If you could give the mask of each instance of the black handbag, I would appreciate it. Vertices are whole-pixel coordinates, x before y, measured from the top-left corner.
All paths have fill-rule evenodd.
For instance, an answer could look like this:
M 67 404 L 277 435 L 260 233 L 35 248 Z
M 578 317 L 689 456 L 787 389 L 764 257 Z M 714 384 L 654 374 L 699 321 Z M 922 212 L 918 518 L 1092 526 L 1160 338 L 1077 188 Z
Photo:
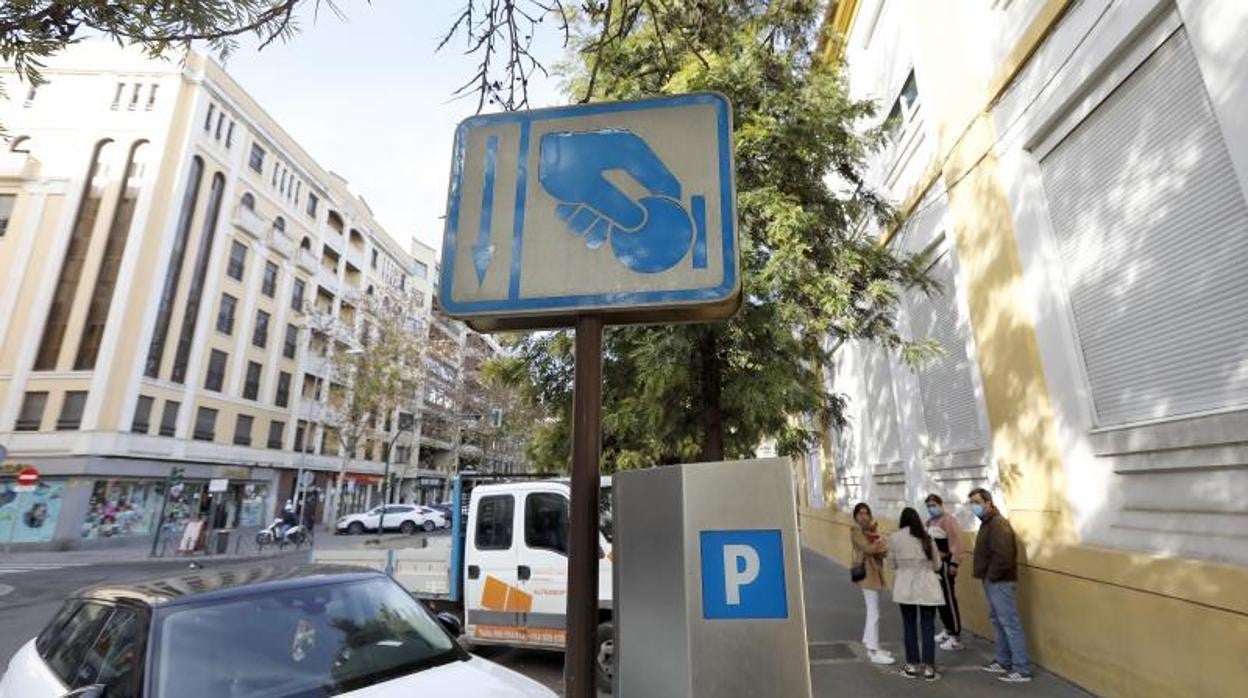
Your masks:
M 865 567 L 865 563 L 853 565 L 850 570 L 851 582 L 857 583 L 863 580 L 867 575 Z

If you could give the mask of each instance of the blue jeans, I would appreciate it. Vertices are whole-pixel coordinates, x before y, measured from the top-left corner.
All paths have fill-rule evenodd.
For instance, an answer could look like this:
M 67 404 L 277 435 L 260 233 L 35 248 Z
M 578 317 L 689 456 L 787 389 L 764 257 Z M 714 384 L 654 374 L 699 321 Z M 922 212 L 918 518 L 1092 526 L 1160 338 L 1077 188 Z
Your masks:
M 921 663 L 930 666 L 935 666 L 935 652 L 934 629 L 936 610 L 935 606 L 920 606 L 908 604 L 899 604 L 903 620 L 906 663 L 916 665 Z
M 995 661 L 1009 670 L 1026 675 L 1032 674 L 1024 633 L 1018 611 L 1016 595 L 1016 582 L 992 582 L 984 580 L 984 587 L 990 610 L 990 618 L 995 632 L 996 654 Z

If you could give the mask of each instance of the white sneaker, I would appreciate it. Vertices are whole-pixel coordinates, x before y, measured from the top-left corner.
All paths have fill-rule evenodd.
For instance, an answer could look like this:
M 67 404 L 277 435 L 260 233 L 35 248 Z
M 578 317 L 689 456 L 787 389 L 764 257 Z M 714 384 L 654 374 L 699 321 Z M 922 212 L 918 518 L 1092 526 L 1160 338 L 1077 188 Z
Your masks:
M 868 650 L 868 656 L 870 661 L 875 664 L 888 665 L 895 663 L 894 657 L 889 653 L 879 650 Z
M 961 650 L 965 647 L 957 638 L 950 636 L 939 645 L 942 650 L 953 651 Z
M 951 637 L 947 632 L 943 630 L 936 634 L 935 639 L 936 644 L 942 644 Z

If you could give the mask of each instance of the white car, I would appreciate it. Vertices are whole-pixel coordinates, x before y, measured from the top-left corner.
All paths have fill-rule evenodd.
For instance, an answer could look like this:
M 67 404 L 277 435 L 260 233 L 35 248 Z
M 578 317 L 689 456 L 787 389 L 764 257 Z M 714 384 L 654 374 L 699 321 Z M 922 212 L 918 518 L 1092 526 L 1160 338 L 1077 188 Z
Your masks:
M 17 651 L 0 681 L 0 698 L 245 698 L 336 695 L 354 698 L 382 698 L 419 695 L 447 695 L 511 698 L 554 698 L 556 694 L 526 677 L 465 652 L 455 641 L 459 622 L 450 616 L 435 617 L 386 575 L 349 568 L 310 566 L 283 569 L 254 567 L 216 568 L 149 582 L 104 586 L 72 595 L 40 635 Z
M 441 512 L 430 508 L 417 505 L 404 505 L 391 504 L 376 507 L 366 512 L 344 516 L 337 521 L 336 528 L 338 532 L 356 535 L 371 531 L 377 531 L 383 523 L 387 531 L 399 531 L 406 534 L 413 534 L 420 530 L 429 532 L 449 526 L 449 522 Z

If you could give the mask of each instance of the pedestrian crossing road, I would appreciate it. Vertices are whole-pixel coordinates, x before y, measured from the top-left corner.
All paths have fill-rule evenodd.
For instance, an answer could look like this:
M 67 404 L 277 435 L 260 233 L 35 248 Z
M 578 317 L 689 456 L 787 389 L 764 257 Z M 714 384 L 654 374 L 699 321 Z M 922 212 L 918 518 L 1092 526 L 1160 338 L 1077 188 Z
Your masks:
M 90 563 L 80 562 L 36 562 L 6 563 L 0 562 L 0 576 L 5 575 L 11 575 L 29 572 L 44 571 L 50 571 L 64 568 L 85 566 Z

